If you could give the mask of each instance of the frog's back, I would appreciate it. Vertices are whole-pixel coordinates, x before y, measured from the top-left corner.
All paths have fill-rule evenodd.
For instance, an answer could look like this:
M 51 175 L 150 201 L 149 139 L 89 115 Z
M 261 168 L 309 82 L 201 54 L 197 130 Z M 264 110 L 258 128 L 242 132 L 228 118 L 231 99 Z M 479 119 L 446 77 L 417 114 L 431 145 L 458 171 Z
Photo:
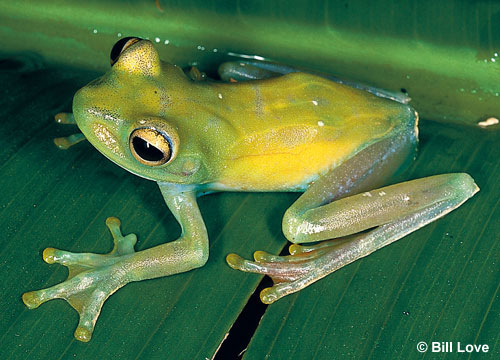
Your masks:
M 234 87 L 246 99 L 244 111 L 239 111 L 244 115 L 233 124 L 240 135 L 228 155 L 228 164 L 222 177 L 228 187 L 236 186 L 245 189 L 270 190 L 302 190 L 319 176 L 372 143 L 400 131 L 416 131 L 416 113 L 408 106 L 310 74 L 302 73 L 291 73 L 278 78 L 242 83 Z

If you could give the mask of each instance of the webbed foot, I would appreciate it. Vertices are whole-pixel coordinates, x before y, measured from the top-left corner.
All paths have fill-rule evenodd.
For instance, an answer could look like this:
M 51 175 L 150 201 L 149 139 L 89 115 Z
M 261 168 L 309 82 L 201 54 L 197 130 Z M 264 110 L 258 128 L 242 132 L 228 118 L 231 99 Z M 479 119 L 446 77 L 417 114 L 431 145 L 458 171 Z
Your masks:
M 78 133 L 65 137 L 54 138 L 54 143 L 59 149 L 66 150 L 70 147 L 86 139 L 82 133 Z M 69 124 L 76 125 L 76 122 L 72 113 L 66 113 L 62 112 L 64 113 L 59 113 L 55 115 L 55 121 L 60 124 Z
M 134 248 L 137 238 L 133 233 L 123 237 L 120 230 L 120 221 L 114 217 L 110 217 L 105 221 L 114 239 L 114 248 L 109 254 L 73 253 L 52 248 L 48 248 L 43 251 L 43 260 L 49 264 L 58 263 L 68 267 L 69 273 L 66 281 L 46 289 L 24 293 L 22 299 L 26 306 L 31 309 L 36 308 L 43 303 L 49 300 L 59 298 L 65 299 L 79 314 L 80 319 L 74 335 L 77 340 L 88 342 L 91 338 L 94 327 L 104 302 L 110 295 L 129 282 L 126 278 L 124 269 L 119 266 L 118 262 L 127 258 L 135 252 Z
M 287 295 L 300 290 L 350 262 L 345 258 L 342 249 L 344 244 L 348 244 L 354 237 L 325 241 L 315 245 L 301 246 L 303 245 L 292 244 L 289 248 L 290 255 L 284 256 L 279 256 L 270 254 L 263 251 L 258 251 L 254 253 L 254 257 L 255 261 L 250 261 L 243 258 L 236 254 L 229 254 L 226 258 L 227 263 L 234 269 L 249 272 L 263 274 L 270 276 L 274 283 L 272 287 L 263 289 L 260 294 L 261 301 L 266 304 L 270 304 Z
M 86 139 L 84 135 L 82 133 L 78 133 L 65 137 L 54 138 L 54 142 L 57 147 L 62 150 L 66 150 L 72 146 Z

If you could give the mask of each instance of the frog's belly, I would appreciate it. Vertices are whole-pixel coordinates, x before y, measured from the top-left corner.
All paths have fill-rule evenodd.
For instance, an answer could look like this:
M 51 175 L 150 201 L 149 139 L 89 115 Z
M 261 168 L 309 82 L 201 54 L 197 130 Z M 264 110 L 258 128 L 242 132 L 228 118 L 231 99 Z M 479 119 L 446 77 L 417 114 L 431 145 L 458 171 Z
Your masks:
M 242 156 L 229 160 L 220 177 L 219 184 L 227 189 L 247 191 L 302 191 L 307 188 L 310 183 L 336 166 L 348 156 L 354 152 L 355 145 L 351 143 L 341 144 L 337 141 L 333 142 L 325 141 L 312 144 L 303 144 L 281 152 L 251 155 Z

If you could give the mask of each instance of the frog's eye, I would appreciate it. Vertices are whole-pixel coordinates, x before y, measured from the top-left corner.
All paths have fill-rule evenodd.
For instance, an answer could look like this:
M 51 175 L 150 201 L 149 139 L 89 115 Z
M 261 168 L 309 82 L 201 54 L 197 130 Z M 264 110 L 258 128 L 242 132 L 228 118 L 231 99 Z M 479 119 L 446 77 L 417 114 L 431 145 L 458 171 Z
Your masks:
M 135 43 L 142 40 L 142 39 L 135 37 L 125 37 L 116 42 L 111 51 L 110 56 L 110 62 L 112 67 L 118 60 L 121 54 L 129 47 Z
M 140 163 L 151 166 L 157 166 L 165 164 L 171 160 L 172 160 L 172 146 L 171 141 L 166 134 L 155 129 L 151 128 L 140 128 L 133 131 L 130 136 L 129 143 L 130 149 L 132 154 Z

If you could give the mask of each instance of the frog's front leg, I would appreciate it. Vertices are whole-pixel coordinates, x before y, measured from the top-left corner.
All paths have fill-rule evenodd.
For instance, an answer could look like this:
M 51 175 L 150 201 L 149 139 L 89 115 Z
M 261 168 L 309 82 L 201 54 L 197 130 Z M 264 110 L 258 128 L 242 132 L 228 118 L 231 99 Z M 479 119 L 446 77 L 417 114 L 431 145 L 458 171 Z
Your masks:
M 305 243 L 329 239 L 335 239 L 310 246 L 290 245 L 290 256 L 277 256 L 261 252 L 254 253 L 255 262 L 247 261 L 234 254 L 228 255 L 227 262 L 231 267 L 244 271 L 270 275 L 274 282 L 273 287 L 264 289 L 261 293 L 261 300 L 265 303 L 271 303 L 286 295 L 296 292 L 340 268 L 389 244 L 422 227 L 458 207 L 479 190 L 470 176 L 466 174 L 445 174 L 406 182 L 351 196 L 323 205 L 325 198 L 315 196 L 322 192 L 312 187 L 287 211 L 283 220 L 283 229 L 286 237 L 294 243 Z M 359 232 L 373 228 L 373 230 L 359 234 Z
M 65 150 L 74 145 L 84 140 L 85 140 L 85 136 L 81 133 L 77 133 L 66 137 L 61 137 L 53 139 L 55 144 L 58 148 Z M 62 112 L 55 115 L 55 121 L 60 124 L 65 124 L 76 125 L 76 122 L 72 113 L 66 113 Z
M 80 319 L 78 326 L 75 332 L 75 338 L 81 341 L 89 341 L 104 301 L 112 294 L 120 288 L 130 282 L 170 275 L 187 271 L 204 265 L 208 258 L 208 238 L 205 226 L 197 205 L 195 192 L 174 188 L 166 184 L 159 184 L 162 193 L 168 206 L 180 224 L 182 229 L 180 238 L 172 242 L 138 252 L 133 251 L 137 236 L 130 234 L 123 237 L 119 228 L 120 224 L 117 218 L 108 218 L 106 222 L 113 236 L 115 244 L 113 250 L 107 255 L 85 253 L 79 254 L 48 248 L 43 252 L 44 260 L 48 263 L 59 263 L 68 267 L 69 271 L 68 279 L 62 283 L 46 289 L 30 292 L 23 294 L 23 302 L 30 308 L 35 308 L 44 302 L 57 298 L 63 298 L 79 313 Z

